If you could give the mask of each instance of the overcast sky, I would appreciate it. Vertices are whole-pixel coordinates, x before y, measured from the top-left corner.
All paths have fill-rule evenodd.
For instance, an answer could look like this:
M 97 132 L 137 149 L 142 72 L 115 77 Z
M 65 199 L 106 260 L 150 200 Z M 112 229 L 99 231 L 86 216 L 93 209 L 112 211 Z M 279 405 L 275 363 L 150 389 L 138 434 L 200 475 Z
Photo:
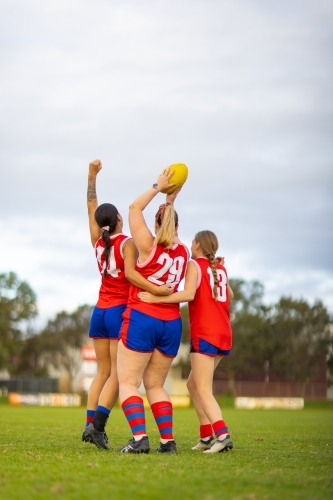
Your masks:
M 88 232 L 86 193 L 88 162 L 96 158 L 102 159 L 103 167 L 97 181 L 98 202 L 113 202 L 126 221 L 124 231 L 128 232 L 127 215 L 129 203 L 154 182 L 162 169 L 177 161 L 187 163 L 190 175 L 178 199 L 177 207 L 180 217 L 180 237 L 188 246 L 197 230 L 210 229 L 217 233 L 230 277 L 261 281 L 265 287 L 265 299 L 269 304 L 283 295 L 310 300 L 322 299 L 333 313 L 333 183 L 332 90 L 333 4 L 331 0 L 76 0 L 45 1 L 41 0 L 0 0 L 1 57 L 0 100 L 1 180 L 0 216 L 0 273 L 14 271 L 20 279 L 26 280 L 37 294 L 39 313 L 38 325 L 42 325 L 62 309 L 72 312 L 79 304 L 96 302 L 100 280 Z M 160 193 L 146 211 L 147 221 L 153 228 L 153 215 L 164 198 Z

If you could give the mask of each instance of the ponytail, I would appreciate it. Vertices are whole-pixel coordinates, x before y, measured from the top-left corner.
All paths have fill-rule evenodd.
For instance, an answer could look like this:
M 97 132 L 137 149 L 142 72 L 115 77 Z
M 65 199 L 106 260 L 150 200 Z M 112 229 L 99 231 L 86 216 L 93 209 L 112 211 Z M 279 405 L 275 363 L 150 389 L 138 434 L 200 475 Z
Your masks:
M 110 234 L 109 230 L 107 228 L 103 228 L 105 229 L 102 229 L 102 234 L 101 238 L 104 243 L 105 247 L 103 252 L 105 260 L 104 265 L 105 265 L 103 273 L 105 277 L 106 275 L 107 277 L 107 272 L 109 261 L 111 249 L 111 245 Z
M 171 247 L 174 241 L 174 238 L 176 234 L 176 228 L 178 224 L 178 215 L 174 208 L 169 202 L 160 206 L 158 211 L 155 216 L 155 220 L 159 226 L 159 230 L 157 232 L 154 243 L 155 245 L 160 244 L 167 248 Z
M 206 257 L 209 259 L 211 269 L 213 274 L 214 281 L 213 294 L 216 301 L 218 297 L 217 287 L 218 283 L 218 276 L 216 268 L 216 262 L 215 255 L 210 255 Z
M 215 256 L 219 245 L 218 240 L 216 236 L 213 232 L 208 230 L 204 230 L 197 233 L 194 239 L 200 246 L 202 252 L 204 256 L 208 258 L 214 279 L 213 294 L 216 301 L 218 297 L 217 287 L 218 283 L 218 276 L 216 266 L 216 258 Z
M 95 218 L 96 222 L 102 231 L 102 234 L 101 238 L 104 243 L 105 248 L 103 253 L 105 258 L 105 267 L 103 272 L 106 277 L 108 268 L 111 249 L 111 243 L 110 237 L 116 229 L 118 221 L 118 210 L 114 205 L 107 203 L 99 205 L 95 212 Z

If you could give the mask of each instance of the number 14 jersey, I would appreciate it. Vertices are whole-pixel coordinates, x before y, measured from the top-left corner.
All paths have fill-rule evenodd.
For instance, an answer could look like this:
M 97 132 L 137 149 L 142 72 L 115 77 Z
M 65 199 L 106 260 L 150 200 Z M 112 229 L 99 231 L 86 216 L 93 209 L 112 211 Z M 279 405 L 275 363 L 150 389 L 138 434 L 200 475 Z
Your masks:
M 189 258 L 189 251 L 186 246 L 180 243 L 175 243 L 171 248 L 167 248 L 159 244 L 155 246 L 147 260 L 141 264 L 137 262 L 136 269 L 141 275 L 156 286 L 167 284 L 175 285 L 174 290 L 176 293 L 180 281 L 184 278 L 187 265 Z M 134 309 L 146 314 L 162 320 L 172 320 L 180 317 L 180 308 L 179 304 L 155 304 L 142 302 L 136 295 L 143 290 L 131 284 L 128 304 L 128 308 Z

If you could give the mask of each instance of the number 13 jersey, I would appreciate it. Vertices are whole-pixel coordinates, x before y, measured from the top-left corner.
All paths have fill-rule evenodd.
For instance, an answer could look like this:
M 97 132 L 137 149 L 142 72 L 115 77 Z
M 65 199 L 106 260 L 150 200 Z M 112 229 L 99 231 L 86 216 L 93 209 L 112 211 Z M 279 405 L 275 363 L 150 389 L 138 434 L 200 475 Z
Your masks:
M 184 278 L 187 265 L 189 258 L 189 251 L 186 246 L 180 243 L 175 243 L 171 248 L 167 248 L 159 244 L 155 246 L 147 260 L 141 264 L 137 262 L 136 269 L 141 275 L 156 286 L 167 284 L 175 285 L 174 290 L 176 293 L 180 281 Z M 128 304 L 128 308 L 134 309 L 161 320 L 172 320 L 180 317 L 180 308 L 179 304 L 156 304 L 143 302 L 138 298 L 137 294 L 143 290 L 131 284 Z
M 225 267 L 220 264 L 216 264 L 216 269 L 218 277 L 217 290 L 218 295 L 216 301 L 213 293 L 214 279 L 209 260 L 205 257 L 199 257 L 192 261 L 196 266 L 198 270 L 198 277 L 197 288 L 194 300 L 189 303 L 190 334 L 192 338 L 200 338 L 205 340 L 222 350 L 229 350 L 232 346 L 232 333 L 229 314 L 228 278 Z

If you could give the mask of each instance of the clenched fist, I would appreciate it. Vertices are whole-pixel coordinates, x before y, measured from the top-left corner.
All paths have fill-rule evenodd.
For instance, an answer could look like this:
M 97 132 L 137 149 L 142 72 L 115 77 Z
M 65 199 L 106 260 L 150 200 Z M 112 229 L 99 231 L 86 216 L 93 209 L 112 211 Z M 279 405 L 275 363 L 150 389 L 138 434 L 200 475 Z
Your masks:
M 95 177 L 102 168 L 102 162 L 99 160 L 97 159 L 89 163 L 89 174 L 91 175 L 95 175 Z

